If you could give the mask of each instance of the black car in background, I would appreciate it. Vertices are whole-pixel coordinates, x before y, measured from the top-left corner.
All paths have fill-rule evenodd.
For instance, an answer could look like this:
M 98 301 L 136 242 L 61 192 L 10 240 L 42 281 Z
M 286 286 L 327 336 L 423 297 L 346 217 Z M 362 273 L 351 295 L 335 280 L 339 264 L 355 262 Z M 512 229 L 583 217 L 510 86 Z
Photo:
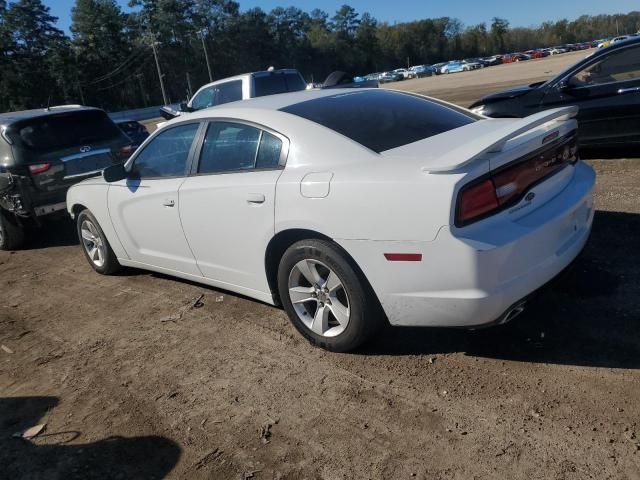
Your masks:
M 551 80 L 517 88 L 483 97 L 469 107 L 476 113 L 495 118 L 524 117 L 543 110 L 570 105 L 578 105 L 579 138 L 581 147 L 597 147 L 628 146 L 632 143 L 640 143 L 640 38 L 633 38 L 601 49 L 569 68 Z
M 141 145 L 148 136 L 150 135 L 145 126 L 137 121 L 133 120 L 119 120 L 115 122 L 118 127 L 131 139 L 132 143 L 134 149 Z
M 18 248 L 24 239 L 25 227 L 38 226 L 42 218 L 66 213 L 66 194 L 69 187 L 91 176 L 97 175 L 106 167 L 126 160 L 133 151 L 130 139 L 113 122 L 103 110 L 79 106 L 65 106 L 44 109 L 4 113 L 0 117 L 0 251 Z

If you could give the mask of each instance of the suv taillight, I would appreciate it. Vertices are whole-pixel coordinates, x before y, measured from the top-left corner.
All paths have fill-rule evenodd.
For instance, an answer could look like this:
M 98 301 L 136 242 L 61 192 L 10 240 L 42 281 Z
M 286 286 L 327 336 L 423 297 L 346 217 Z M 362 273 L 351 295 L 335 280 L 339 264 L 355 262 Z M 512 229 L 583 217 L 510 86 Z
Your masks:
M 519 202 L 532 187 L 569 165 L 578 162 L 577 140 L 574 134 L 570 137 L 558 140 L 555 146 L 538 152 L 522 160 L 495 171 L 486 176 L 463 187 L 458 196 L 455 224 L 459 227 L 464 226 L 496 213 Z
M 31 174 L 37 174 L 42 173 L 50 169 L 50 163 L 41 163 L 39 164 L 29 165 L 29 170 Z

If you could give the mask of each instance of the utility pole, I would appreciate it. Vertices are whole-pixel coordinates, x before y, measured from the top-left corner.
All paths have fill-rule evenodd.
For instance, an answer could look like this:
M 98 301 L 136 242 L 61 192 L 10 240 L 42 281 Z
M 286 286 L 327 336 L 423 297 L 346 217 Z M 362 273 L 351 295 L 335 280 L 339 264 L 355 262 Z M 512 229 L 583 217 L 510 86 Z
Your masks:
M 205 39 L 205 35 L 206 29 L 201 29 L 200 32 L 206 63 L 210 82 L 213 82 L 213 78 L 212 73 L 210 62 L 207 49 L 206 46 Z
M 168 101 L 163 80 L 163 76 L 160 65 L 157 52 L 156 47 L 157 42 L 153 38 L 151 44 L 153 51 L 154 56 L 158 74 L 163 98 L 164 105 L 168 105 Z
M 186 73 L 187 87 L 188 85 L 187 96 L 188 99 L 192 97 L 193 93 L 192 92 L 192 86 L 191 82 L 190 73 L 188 70 Z

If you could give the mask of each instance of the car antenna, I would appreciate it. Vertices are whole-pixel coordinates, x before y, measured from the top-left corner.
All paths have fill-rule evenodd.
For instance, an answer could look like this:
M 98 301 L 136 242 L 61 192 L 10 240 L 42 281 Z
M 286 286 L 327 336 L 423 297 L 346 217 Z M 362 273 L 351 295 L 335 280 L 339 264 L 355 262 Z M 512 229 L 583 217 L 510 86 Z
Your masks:
M 51 95 L 52 94 L 49 94 L 47 102 L 47 107 L 46 105 L 45 111 L 50 111 Z

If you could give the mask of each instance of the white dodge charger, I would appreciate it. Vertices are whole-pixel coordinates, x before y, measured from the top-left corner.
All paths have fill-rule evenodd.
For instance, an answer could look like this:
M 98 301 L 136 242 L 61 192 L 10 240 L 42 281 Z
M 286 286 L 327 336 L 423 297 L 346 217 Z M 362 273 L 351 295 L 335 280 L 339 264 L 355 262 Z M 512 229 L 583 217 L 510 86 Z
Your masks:
M 413 94 L 377 89 L 306 91 L 266 97 L 211 108 L 172 121 L 151 135 L 124 166 L 109 167 L 101 177 L 85 181 L 68 190 L 68 210 L 76 220 L 83 251 L 95 271 L 109 275 L 123 266 L 147 269 L 221 288 L 284 307 L 294 326 L 310 341 L 332 351 L 349 351 L 367 340 L 384 321 L 400 326 L 477 326 L 508 321 L 520 312 L 527 297 L 567 267 L 583 248 L 592 228 L 594 170 L 579 160 L 576 143 L 576 108 L 553 109 L 522 119 L 487 119 L 450 104 Z

